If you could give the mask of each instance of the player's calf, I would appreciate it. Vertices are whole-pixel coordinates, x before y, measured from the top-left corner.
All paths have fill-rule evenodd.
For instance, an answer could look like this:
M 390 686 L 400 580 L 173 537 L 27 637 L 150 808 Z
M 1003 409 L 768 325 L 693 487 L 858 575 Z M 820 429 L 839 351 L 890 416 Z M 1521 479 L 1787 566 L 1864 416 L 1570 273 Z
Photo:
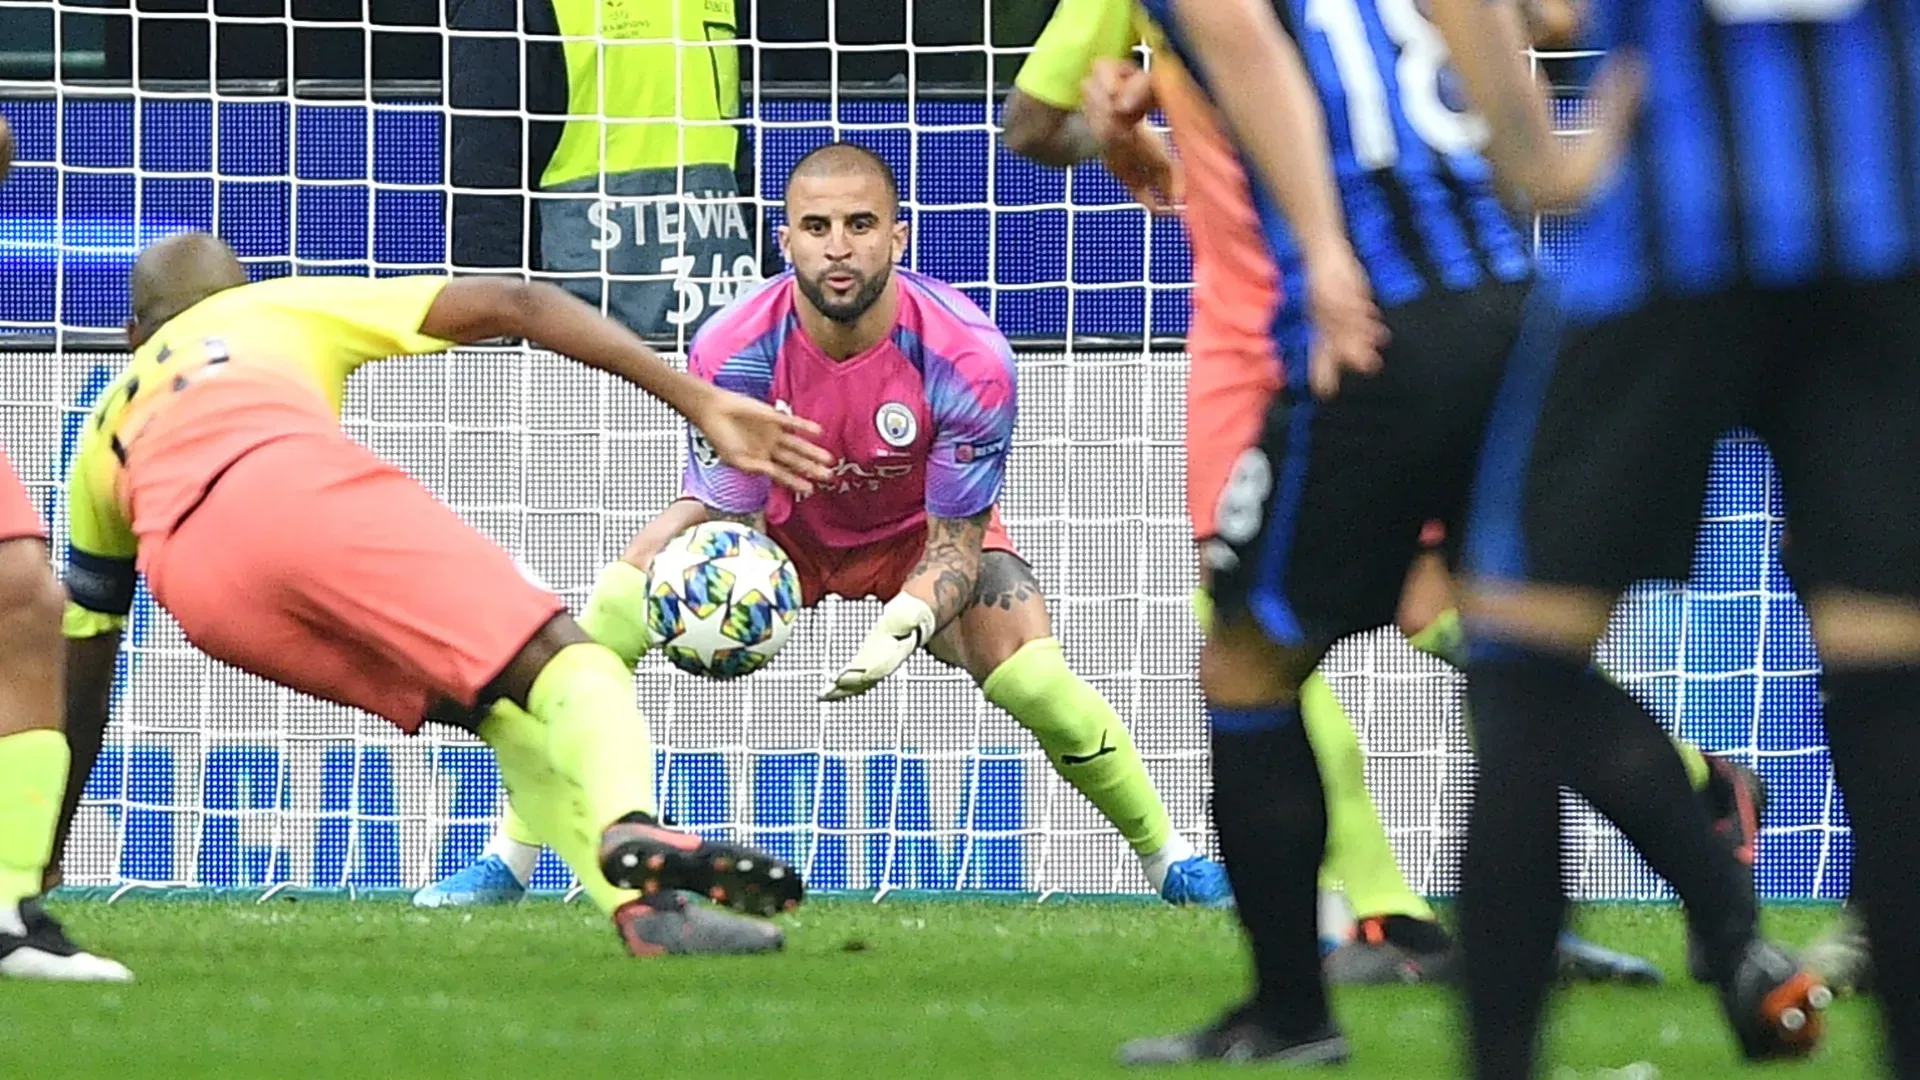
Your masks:
M 1246 1014 L 1282 1040 L 1309 1039 L 1332 1028 L 1319 954 L 1317 888 L 1327 822 L 1320 774 L 1300 716 L 1299 690 L 1324 650 L 1282 648 L 1245 616 L 1220 618 L 1202 646 L 1200 676 L 1211 726 L 1215 821 L 1221 847 L 1253 954 L 1257 990 Z
M 84 952 L 68 938 L 62 926 L 43 910 L 37 897 L 54 852 L 54 839 L 69 774 L 70 752 L 62 731 L 62 641 L 60 624 L 65 595 L 49 568 L 44 544 L 36 536 L 0 541 L 0 977 L 88 981 L 127 981 L 133 977 L 121 964 Z
M 989 699 L 1035 735 L 1057 772 L 1093 803 L 1134 849 L 1149 884 L 1171 904 L 1225 907 L 1234 900 L 1223 868 L 1200 853 L 1175 829 L 1122 720 L 1097 689 L 1073 672 L 1066 662 L 1061 643 L 1053 637 L 1042 588 L 1023 560 L 1006 551 L 988 551 L 983 555 L 972 601 L 953 624 L 929 643 L 929 651 L 939 659 L 969 671 Z
M 1920 925 L 1907 914 L 1916 884 L 1920 884 L 1920 836 L 1911 825 L 1920 805 L 1913 779 L 1920 766 L 1920 728 L 1913 720 L 1913 701 L 1920 696 L 1920 658 L 1913 655 L 1920 619 L 1911 601 L 1818 591 L 1810 594 L 1809 608 L 1824 665 L 1825 717 L 1835 774 L 1847 798 L 1861 872 L 1856 873 L 1852 892 L 1865 916 L 1876 992 L 1892 1051 L 1893 1075 L 1920 1075 Z

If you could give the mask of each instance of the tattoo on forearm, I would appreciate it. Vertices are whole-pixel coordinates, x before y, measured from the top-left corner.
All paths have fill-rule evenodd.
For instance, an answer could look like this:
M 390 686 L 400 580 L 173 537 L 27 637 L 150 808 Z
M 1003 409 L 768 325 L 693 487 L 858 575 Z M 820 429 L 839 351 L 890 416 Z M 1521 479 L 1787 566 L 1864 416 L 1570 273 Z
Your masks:
M 921 559 L 908 580 L 913 581 L 932 574 L 931 601 L 937 625 L 944 626 L 962 611 L 973 598 L 981 560 L 981 546 L 990 510 L 964 519 L 929 518 L 926 546 Z

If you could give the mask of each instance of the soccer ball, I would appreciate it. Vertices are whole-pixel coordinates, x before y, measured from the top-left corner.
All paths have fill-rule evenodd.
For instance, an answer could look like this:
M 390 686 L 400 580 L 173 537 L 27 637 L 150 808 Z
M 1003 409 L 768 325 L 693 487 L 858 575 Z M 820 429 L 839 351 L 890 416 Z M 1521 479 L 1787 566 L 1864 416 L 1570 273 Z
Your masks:
M 788 639 L 802 602 L 798 573 L 783 550 L 770 538 L 740 523 L 718 521 L 702 523 L 676 536 L 652 559 L 646 613 L 648 629 L 669 660 L 683 671 L 722 681 L 743 676 L 763 667 Z

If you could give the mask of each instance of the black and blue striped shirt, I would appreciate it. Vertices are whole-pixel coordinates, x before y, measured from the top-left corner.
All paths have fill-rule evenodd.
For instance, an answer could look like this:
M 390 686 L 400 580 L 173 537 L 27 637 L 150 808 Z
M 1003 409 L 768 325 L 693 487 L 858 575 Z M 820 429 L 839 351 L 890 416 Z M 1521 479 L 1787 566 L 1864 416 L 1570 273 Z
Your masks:
M 1657 295 L 1704 295 L 1741 285 L 1784 289 L 1828 279 L 1878 280 L 1914 271 L 1920 253 L 1920 107 L 1920 25 L 1913 0 L 1596 0 L 1592 14 L 1598 46 L 1635 48 L 1645 57 L 1648 85 L 1637 133 L 1619 175 L 1588 214 L 1585 233 L 1563 286 L 1566 311 L 1575 319 L 1595 319 L 1630 311 Z
M 1334 168 L 1353 245 L 1382 307 L 1395 307 L 1437 290 L 1460 291 L 1484 285 L 1525 280 L 1533 271 L 1527 238 L 1496 198 L 1490 166 L 1480 153 L 1486 134 L 1484 121 L 1465 109 L 1442 36 L 1412 0 L 1275 0 L 1276 15 L 1297 44 L 1326 114 Z M 1289 230 L 1255 185 L 1269 246 L 1290 283 L 1297 275 L 1299 252 Z M 1177 52 L 1186 53 L 1172 11 L 1174 3 L 1208 0 L 1143 0 Z M 1242 155 L 1251 176 L 1258 172 Z M 1298 318 L 1299 305 L 1285 305 Z M 1187 58 L 1197 80 L 1200 69 Z

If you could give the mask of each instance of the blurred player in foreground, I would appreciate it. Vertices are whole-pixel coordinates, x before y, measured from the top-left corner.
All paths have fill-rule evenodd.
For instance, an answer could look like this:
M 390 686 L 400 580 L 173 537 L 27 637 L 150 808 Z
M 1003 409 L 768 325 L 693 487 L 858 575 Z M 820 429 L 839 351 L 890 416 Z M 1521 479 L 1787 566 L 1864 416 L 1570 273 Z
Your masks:
M 4 454 L 0 452 L 0 977 L 86 981 L 125 981 L 133 978 L 124 965 L 81 951 L 40 905 L 43 875 L 52 858 L 60 807 L 70 774 L 70 749 L 63 732 L 60 615 L 63 594 L 49 566 L 45 524 Z M 0 184 L 6 180 L 13 158 L 13 134 L 7 119 L 0 115 Z
M 1189 469 L 1199 478 L 1214 466 L 1217 493 L 1205 570 L 1223 603 L 1203 645 L 1199 674 L 1210 717 L 1216 827 L 1252 952 L 1255 986 L 1251 998 L 1206 1028 L 1173 1038 L 1141 1040 L 1122 1049 L 1123 1061 L 1143 1065 L 1212 1059 L 1312 1064 L 1344 1061 L 1350 1051 L 1330 1012 L 1318 951 L 1316 886 L 1327 837 L 1326 809 L 1319 770 L 1299 716 L 1301 687 L 1320 655 L 1284 655 L 1250 618 L 1244 591 L 1232 583 L 1242 545 L 1264 533 L 1265 507 L 1277 476 L 1291 489 L 1302 479 L 1304 460 L 1277 471 L 1257 449 L 1260 429 L 1287 430 L 1279 402 L 1291 402 L 1297 438 L 1309 436 L 1318 398 L 1344 397 L 1343 376 L 1393 373 L 1392 349 L 1373 299 L 1380 292 L 1362 267 L 1335 181 L 1324 115 L 1300 56 L 1266 5 L 1255 0 L 1146 6 L 1162 105 L 1185 153 L 1197 279 L 1193 351 L 1222 357 L 1197 380 L 1196 397 L 1216 393 L 1241 405 L 1190 449 Z M 1358 537 L 1343 535 L 1341 560 L 1315 551 L 1310 571 L 1340 589 Z M 1412 558 L 1420 519 L 1408 531 L 1391 592 L 1395 597 Z M 1107 137 L 1133 137 L 1148 155 L 1155 149 L 1138 123 L 1115 122 Z M 1125 18 L 1109 11 L 1094 21 L 1114 30 L 1099 37 L 1124 47 Z M 1248 561 L 1263 567 L 1285 561 L 1284 541 L 1273 558 L 1248 551 Z M 1329 460 L 1367 452 L 1363 443 L 1329 447 Z M 1384 625 L 1395 614 L 1390 600 L 1385 611 L 1349 629 Z M 1330 526 L 1328 506 L 1306 506 L 1307 519 Z M 1170 202 L 1178 185 L 1148 178 Z M 1117 65 L 1096 74 L 1105 82 L 1123 76 Z M 1207 530 L 1208 511 L 1201 511 L 1195 526 Z M 1339 634 L 1315 642 L 1321 652 Z M 1286 511 L 1301 509 L 1294 491 Z
M 1651 759 L 1655 722 L 1628 696 L 1593 675 L 1587 661 L 1619 593 L 1636 580 L 1686 577 L 1716 440 L 1729 427 L 1749 425 L 1768 441 L 1783 484 L 1793 542 L 1784 555 L 1820 648 L 1826 724 L 1835 774 L 1847 797 L 1857 852 L 1854 895 L 1867 919 L 1896 1076 L 1920 1077 L 1920 928 L 1908 911 L 1920 866 L 1920 725 L 1920 519 L 1911 478 L 1920 461 L 1912 420 L 1920 394 L 1920 220 L 1910 192 L 1919 133 L 1906 76 L 1920 50 L 1920 29 L 1901 0 L 1783 3 L 1759 0 L 1597 0 L 1595 47 L 1624 51 L 1646 78 L 1646 110 L 1630 152 L 1588 212 L 1586 236 L 1551 308 L 1512 365 L 1481 468 L 1467 548 L 1473 578 L 1468 610 L 1475 647 L 1468 690 L 1483 733 L 1482 774 L 1461 885 L 1475 1076 L 1531 1076 L 1547 990 L 1539 969 L 1560 909 L 1546 886 L 1555 871 L 1557 789 L 1604 761 L 1616 770 L 1641 761 L 1641 806 L 1606 811 L 1629 837 L 1681 778 Z M 1688 910 L 1748 1057 L 1804 1055 L 1818 1040 L 1827 988 L 1785 954 L 1754 942 L 1750 909 L 1722 924 Z M 1498 55 L 1503 7 L 1476 0 L 1435 0 L 1435 17 L 1457 50 L 1470 93 L 1492 122 L 1491 158 L 1510 184 L 1529 193 L 1558 153 L 1537 88 Z M 1659 860 L 1642 844 L 1652 866 L 1693 899 L 1668 869 L 1690 861 L 1680 852 Z
M 790 867 L 753 849 L 709 842 L 656 825 L 652 749 L 625 664 L 578 629 L 557 596 L 529 581 L 510 558 L 404 473 L 347 437 L 337 420 L 348 376 L 365 361 L 504 336 L 521 337 L 627 381 L 662 399 L 705 432 L 716 455 L 748 474 L 775 478 L 805 493 L 827 475 L 823 452 L 802 437 L 818 426 L 671 370 L 638 339 L 555 287 L 491 279 L 291 277 L 251 284 L 230 248 L 198 232 L 164 239 L 142 252 L 132 271 L 131 362 L 93 407 L 68 479 L 72 542 L 68 560 L 69 724 L 104 729 L 119 639 L 140 573 L 192 643 L 217 660 L 323 699 L 361 708 L 411 733 L 429 716 L 467 726 L 495 749 L 506 785 L 539 834 L 557 849 L 635 953 L 765 951 L 782 943 L 775 926 L 688 903 L 676 890 L 696 892 L 757 915 L 798 903 L 802 886 Z
M 1285 895 L 1253 930 L 1262 991 L 1253 1002 L 1201 1032 L 1135 1044 L 1122 1055 L 1136 1062 L 1258 1057 L 1303 1061 L 1335 1060 L 1346 1052 L 1321 1000 L 1270 997 L 1261 930 L 1299 967 L 1314 930 L 1311 897 L 1326 815 L 1299 712 L 1301 687 L 1334 640 L 1393 621 L 1424 522 L 1436 519 L 1458 536 L 1481 439 L 1508 354 L 1518 340 L 1533 270 L 1525 239 L 1498 200 L 1488 164 L 1476 154 L 1482 123 L 1452 103 L 1437 33 L 1410 4 L 1348 0 L 1331 8 L 1165 1 L 1145 5 L 1170 38 L 1154 63 L 1192 81 L 1164 85 L 1158 97 L 1176 132 L 1218 106 L 1242 140 L 1278 98 L 1275 90 L 1249 103 L 1243 77 L 1259 44 L 1303 62 L 1309 85 L 1295 89 L 1323 110 L 1348 228 L 1393 335 L 1377 375 L 1337 382 L 1291 368 L 1258 444 L 1240 456 L 1221 496 L 1214 540 L 1202 550 L 1220 613 L 1203 651 L 1202 680 L 1215 722 L 1216 814 L 1245 919 L 1253 896 Z M 1301 356 L 1321 327 L 1301 320 L 1280 298 L 1302 284 L 1298 240 L 1267 217 L 1261 232 L 1274 289 L 1245 301 L 1271 321 L 1278 357 Z M 1562 159 L 1551 179 L 1572 194 L 1593 181 L 1595 154 Z M 1291 161 L 1251 160 L 1254 176 L 1302 167 L 1300 153 Z M 1698 802 L 1683 800 L 1700 819 L 1695 841 L 1718 844 Z M 1124 67 L 1105 60 L 1095 78 L 1115 79 Z M 1391 38 L 1370 35 L 1368 21 L 1392 24 Z
M 1186 457 L 1188 508 L 1200 548 L 1215 538 L 1215 511 L 1235 460 L 1256 441 L 1270 401 L 1280 384 L 1280 365 L 1264 327 L 1250 324 L 1234 286 L 1248 278 L 1236 237 L 1255 230 L 1246 178 L 1236 160 L 1216 150 L 1214 131 L 1194 124 L 1173 132 L 1184 157 L 1199 165 L 1192 187 L 1145 116 L 1157 104 L 1147 73 L 1128 66 L 1113 80 L 1087 80 L 1098 59 L 1124 59 L 1142 35 L 1133 0 L 1063 0 L 1020 71 L 1003 120 L 1009 147 L 1033 160 L 1062 167 L 1098 156 L 1148 208 L 1167 214 L 1184 201 L 1194 260 Z M 1342 888 L 1356 916 L 1355 933 L 1326 959 L 1327 976 L 1335 983 L 1405 982 L 1448 978 L 1457 971 L 1458 951 L 1425 899 L 1408 887 L 1366 785 L 1365 760 L 1353 723 L 1318 672 L 1301 689 L 1301 713 L 1326 790 L 1328 835 L 1322 888 Z M 1465 663 L 1464 649 L 1443 554 L 1433 550 L 1416 560 L 1395 621 L 1414 647 L 1460 668 Z M 1758 818 L 1757 778 L 1731 762 L 1708 758 L 1690 744 L 1676 743 L 1695 785 L 1729 836 L 1749 853 Z M 1657 983 L 1660 972 L 1644 959 L 1600 947 L 1568 931 L 1560 942 L 1559 967 L 1565 978 Z M 1536 37 L 1562 43 L 1575 14 L 1571 5 L 1547 0 L 1538 6 Z M 1205 583 L 1195 600 L 1206 614 Z
M 809 606 L 827 595 L 882 598 L 886 606 L 861 648 L 821 693 L 829 702 L 866 693 L 920 648 L 971 675 L 987 697 L 1035 735 L 1058 773 L 1088 798 L 1127 840 L 1151 885 L 1170 903 L 1225 906 L 1233 899 L 1223 871 L 1176 831 L 1121 718 L 1098 691 L 1070 670 L 1052 630 L 1042 587 L 1012 544 L 997 511 L 1016 418 L 1015 367 L 1010 347 L 993 323 L 957 289 L 897 266 L 908 244 L 894 175 L 883 159 L 853 144 L 831 144 L 803 157 L 788 180 L 781 246 L 793 268 L 717 315 L 691 345 L 690 370 L 717 385 L 820 420 L 836 463 L 833 479 L 812 497 L 796 499 L 720 460 L 696 434 L 684 494 L 641 532 L 621 559 L 607 567 L 588 603 L 581 625 L 632 665 L 653 645 L 646 630 L 647 565 L 672 536 L 713 518 L 743 522 L 768 533 L 793 559 Z M 518 899 L 539 850 L 529 829 L 510 815 L 483 859 L 415 898 L 425 906 Z

